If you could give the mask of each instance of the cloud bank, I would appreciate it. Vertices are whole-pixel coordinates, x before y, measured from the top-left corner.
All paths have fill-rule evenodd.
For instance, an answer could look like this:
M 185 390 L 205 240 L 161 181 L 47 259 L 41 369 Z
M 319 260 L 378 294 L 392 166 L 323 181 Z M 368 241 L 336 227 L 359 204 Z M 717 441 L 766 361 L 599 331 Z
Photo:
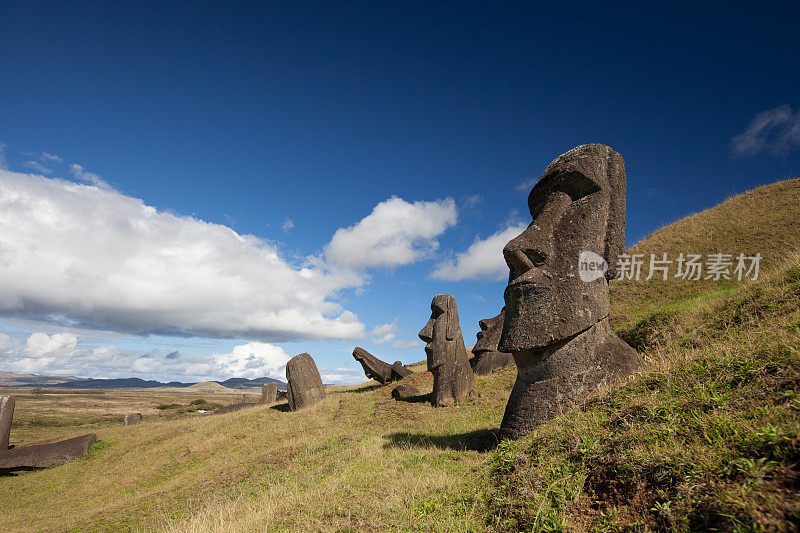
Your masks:
M 483 239 L 478 238 L 463 252 L 456 254 L 455 258 L 439 264 L 431 274 L 431 278 L 450 281 L 477 280 L 485 279 L 495 281 L 506 279 L 508 275 L 508 268 L 503 257 L 502 250 L 509 241 L 521 233 L 527 227 L 522 224 L 510 226 Z
M 236 337 L 265 341 L 353 338 L 363 335 L 364 326 L 355 315 L 331 300 L 337 290 L 360 283 L 351 277 L 337 276 L 319 267 L 295 267 L 283 260 L 273 245 L 252 235 L 241 235 L 225 226 L 158 211 L 143 202 L 113 190 L 90 172 L 81 177 L 99 185 L 83 184 L 0 170 L 0 314 L 50 320 L 61 319 L 96 328 L 139 334 L 154 333 L 216 337 Z
M 744 132 L 734 137 L 731 141 L 731 149 L 734 156 L 753 156 L 765 152 L 775 156 L 783 156 L 793 149 L 800 148 L 800 110 L 794 114 L 788 104 L 757 113 Z

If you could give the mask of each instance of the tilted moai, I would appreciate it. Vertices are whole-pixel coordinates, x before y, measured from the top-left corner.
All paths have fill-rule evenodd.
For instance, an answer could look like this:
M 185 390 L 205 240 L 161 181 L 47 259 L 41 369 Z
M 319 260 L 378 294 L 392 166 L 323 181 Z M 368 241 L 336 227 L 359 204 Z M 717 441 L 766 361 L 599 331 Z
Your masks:
M 426 325 L 419 333 L 419 338 L 426 343 L 427 368 L 433 374 L 434 380 L 431 402 L 433 406 L 446 406 L 465 401 L 473 390 L 474 384 L 474 375 L 469 363 L 460 327 L 455 298 L 451 295 L 439 294 L 434 297 L 431 306 L 431 317 Z
M 126 426 L 135 425 L 140 423 L 142 419 L 142 415 L 138 413 L 130 413 L 125 415 L 123 425 Z
M 277 393 L 278 391 L 276 383 L 265 383 L 262 387 L 262 393 L 260 403 L 265 404 L 275 403 L 277 400 Z
M 353 356 L 361 365 L 367 377 L 383 384 L 399 380 L 415 373 L 408 369 L 399 361 L 395 361 L 391 366 L 360 347 L 356 347 L 353 351 Z
M 513 355 L 497 351 L 504 318 L 504 310 L 501 310 L 500 314 L 492 318 L 479 320 L 479 324 L 480 330 L 477 334 L 477 341 L 472 350 L 474 356 L 471 362 L 473 370 L 476 374 L 483 375 L 488 374 L 505 367 L 513 364 Z
M 608 321 L 610 306 L 608 280 L 615 276 L 616 257 L 625 250 L 626 175 L 623 157 L 606 145 L 590 144 L 576 147 L 553 161 L 530 192 L 528 204 L 533 221 L 527 229 L 508 243 L 503 252 L 511 273 L 505 293 L 505 314 L 499 350 L 513 354 L 518 373 L 501 426 L 500 438 L 515 438 L 527 433 L 535 426 L 577 405 L 602 386 L 622 381 L 642 365 L 642 360 L 633 349 L 611 331 Z M 609 267 L 605 275 L 580 275 L 579 259 L 592 258 L 592 253 L 603 259 Z
M 289 360 L 286 366 L 287 388 L 287 396 L 290 409 L 294 411 L 312 405 L 325 397 L 325 390 L 317 367 L 312 357 L 307 353 L 302 353 Z
M 13 417 L 15 405 L 15 399 L 11 396 L 0 396 L 0 452 L 8 449 L 10 441 L 10 433 Z

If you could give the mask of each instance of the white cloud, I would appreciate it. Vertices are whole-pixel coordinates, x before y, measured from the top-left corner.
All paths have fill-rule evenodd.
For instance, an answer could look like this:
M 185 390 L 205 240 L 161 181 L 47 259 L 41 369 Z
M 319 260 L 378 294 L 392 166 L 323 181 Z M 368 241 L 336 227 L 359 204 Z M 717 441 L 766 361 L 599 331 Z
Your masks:
M 324 384 L 335 384 L 350 385 L 362 383 L 366 381 L 364 374 L 362 369 L 344 368 L 329 369 L 325 368 L 320 368 L 320 374 Z
M 731 150 L 735 156 L 753 156 L 763 152 L 776 156 L 786 155 L 792 149 L 800 148 L 800 111 L 793 113 L 790 105 L 782 105 L 775 108 L 764 111 L 755 115 L 744 132 L 734 137 L 731 141 Z
M 402 349 L 419 348 L 423 347 L 420 341 L 411 340 L 409 341 L 398 341 L 392 344 L 392 348 L 397 349 Z
M 27 161 L 22 165 L 33 170 L 40 173 L 48 175 L 52 173 L 52 169 L 46 167 L 40 163 L 36 161 L 30 160 L 32 161 Z
M 7 170 L 8 168 L 5 152 L 6 145 L 2 143 L 0 143 L 0 170 Z
M 481 203 L 484 200 L 480 194 L 473 194 L 462 199 L 462 206 L 467 209 L 474 207 Z
M 394 267 L 412 263 L 428 256 L 439 247 L 435 238 L 457 222 L 457 213 L 455 202 L 450 198 L 438 201 L 409 203 L 399 197 L 393 197 L 378 204 L 369 215 L 354 225 L 347 228 L 339 228 L 325 248 L 325 258 L 330 264 L 358 270 L 362 270 L 369 267 Z
M 517 185 L 515 188 L 518 191 L 528 194 L 534 185 L 535 185 L 539 178 L 534 177 L 526 180 Z
M 70 170 L 73 176 L 80 181 L 86 182 L 99 187 L 108 187 L 107 183 L 98 175 L 94 173 L 86 171 L 81 165 L 72 163 L 70 166 Z
M 508 268 L 503 257 L 502 250 L 509 241 L 521 233 L 527 227 L 521 224 L 508 227 L 491 235 L 485 239 L 477 239 L 463 252 L 457 254 L 454 260 L 450 260 L 439 264 L 431 274 L 431 278 L 452 281 L 487 279 L 500 281 L 508 276 Z
M 37 332 L 30 335 L 27 340 L 23 353 L 30 358 L 57 357 L 69 356 L 76 348 L 78 340 L 77 336 L 68 333 L 48 335 L 42 332 Z
M 359 276 L 332 273 L 319 266 L 296 268 L 286 262 L 272 244 L 251 235 L 241 235 L 225 226 L 163 212 L 105 186 L 94 186 L 0 170 L 0 314 L 49 320 L 54 314 L 87 326 L 122 332 L 202 335 L 212 337 L 234 337 L 275 342 L 296 339 L 354 338 L 363 334 L 364 328 L 355 315 L 330 300 L 337 290 L 364 282 Z
M 42 160 L 47 162 L 62 163 L 63 163 L 63 159 L 60 157 L 56 155 L 47 153 L 46 152 L 42 152 L 41 157 Z
M 397 318 L 394 322 L 381 325 L 375 327 L 369 332 L 374 338 L 375 344 L 381 345 L 393 341 L 396 337 L 398 329 L 397 326 Z
M 282 230 L 287 233 L 290 233 L 291 231 L 295 226 L 295 225 L 294 221 L 288 218 L 283 222 L 281 226 Z
M 222 374 L 231 377 L 240 377 L 252 379 L 266 376 L 285 381 L 285 366 L 290 357 L 281 347 L 266 343 L 258 342 L 251 342 L 244 345 L 235 346 L 229 354 L 215 354 L 213 357 Z
M 9 353 L 14 349 L 16 345 L 11 339 L 9 335 L 0 332 L 0 354 L 5 354 Z

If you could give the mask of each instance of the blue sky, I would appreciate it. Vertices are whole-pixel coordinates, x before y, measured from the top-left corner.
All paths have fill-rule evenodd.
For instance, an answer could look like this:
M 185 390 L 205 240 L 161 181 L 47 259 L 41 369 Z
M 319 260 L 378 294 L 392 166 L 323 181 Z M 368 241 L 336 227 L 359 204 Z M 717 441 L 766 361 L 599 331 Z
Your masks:
M 734 6 L 727 3 L 642 5 L 491 3 L 286 2 L 227 6 L 217 3 L 88 3 L 6 2 L 0 8 L 0 204 L 0 370 L 106 377 L 134 375 L 163 380 L 282 375 L 286 357 L 308 350 L 329 382 L 354 382 L 363 376 L 349 353 L 358 344 L 388 361 L 424 359 L 423 343 L 416 338 L 436 293 L 455 294 L 466 342 L 472 344 L 479 320 L 499 312 L 504 285 L 503 260 L 494 251 L 528 219 L 525 199 L 531 184 L 554 157 L 577 145 L 593 141 L 611 145 L 625 157 L 628 176 L 628 243 L 634 243 L 658 227 L 755 186 L 798 174 L 800 131 L 798 8 L 793 2 Z

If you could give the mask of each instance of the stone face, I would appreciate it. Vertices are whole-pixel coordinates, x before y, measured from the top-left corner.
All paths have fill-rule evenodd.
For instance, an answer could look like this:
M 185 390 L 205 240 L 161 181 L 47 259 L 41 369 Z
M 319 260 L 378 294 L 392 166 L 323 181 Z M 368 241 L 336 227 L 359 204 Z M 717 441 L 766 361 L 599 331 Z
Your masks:
M 391 395 L 394 399 L 405 399 L 419 395 L 420 391 L 414 387 L 409 385 L 402 384 L 397 386 L 392 390 Z
M 614 277 L 617 256 L 625 250 L 625 205 L 626 181 L 624 161 L 621 155 L 604 145 L 591 144 L 577 147 L 562 155 L 550 164 L 529 194 L 528 205 L 533 221 L 529 227 L 506 245 L 503 253 L 510 270 L 508 286 L 505 291 L 505 314 L 498 350 L 512 354 L 519 372 L 501 425 L 501 438 L 515 438 L 529 432 L 533 427 L 578 404 L 600 387 L 623 380 L 643 364 L 636 352 L 609 329 L 607 319 L 610 308 L 608 280 Z M 605 260 L 609 267 L 605 275 L 582 282 L 578 269 L 581 252 L 592 252 Z
M 142 415 L 138 413 L 130 413 L 125 415 L 124 421 L 123 425 L 126 426 L 138 424 L 142 421 Z
M 390 365 L 372 355 L 363 348 L 357 347 L 353 350 L 353 356 L 361 365 L 367 377 L 383 384 L 402 379 L 414 373 L 414 372 L 406 368 L 399 360 Z
M 375 380 L 382 384 L 386 384 L 392 380 L 392 366 L 377 358 L 362 348 L 356 347 L 352 353 L 354 359 L 358 361 L 361 365 L 367 378 Z
M 451 295 L 440 294 L 435 296 L 431 304 L 431 317 L 425 327 L 419 332 L 419 336 L 426 344 L 427 367 L 434 377 L 433 391 L 431 395 L 432 406 L 446 406 L 466 401 L 474 386 L 474 375 L 469 363 L 460 327 L 455 298 Z
M 262 386 L 262 394 L 261 398 L 260 403 L 265 404 L 275 403 L 277 400 L 277 393 L 278 391 L 276 383 L 267 383 Z
M 53 443 L 18 447 L 0 452 L 0 471 L 9 471 L 51 467 L 84 457 L 88 455 L 90 447 L 96 442 L 97 438 L 94 433 Z
M 480 320 L 479 323 L 480 330 L 477 334 L 477 341 L 472 350 L 474 356 L 471 362 L 473 370 L 476 374 L 483 375 L 488 374 L 514 363 L 513 356 L 510 354 L 498 351 L 498 345 L 502 329 L 504 317 L 504 309 L 500 314 L 492 318 Z
M 15 406 L 15 399 L 11 396 L 0 396 L 0 452 L 7 450 L 9 446 L 10 438 L 10 432 Z
M 312 405 L 325 397 L 325 390 L 319 373 L 313 358 L 307 353 L 303 353 L 294 357 L 287 363 L 286 370 L 286 375 L 288 384 L 287 395 L 289 406 L 292 411 L 296 410 Z

